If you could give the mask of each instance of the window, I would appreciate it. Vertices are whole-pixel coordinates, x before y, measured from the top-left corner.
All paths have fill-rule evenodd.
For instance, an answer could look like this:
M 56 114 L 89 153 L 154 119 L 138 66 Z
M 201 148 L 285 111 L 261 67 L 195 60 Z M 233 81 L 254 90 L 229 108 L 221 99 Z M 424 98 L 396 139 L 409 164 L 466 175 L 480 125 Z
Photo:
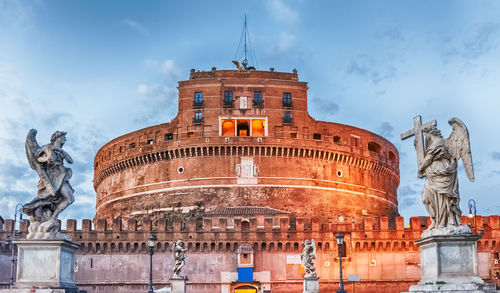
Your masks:
M 378 144 L 374 142 L 369 142 L 368 145 L 368 150 L 372 152 L 374 152 L 380 154 L 381 150 L 381 146 Z
M 131 143 L 129 146 L 129 149 L 133 149 L 137 146 L 136 145 L 135 143 Z
M 235 134 L 235 121 L 233 120 L 223 120 L 221 121 L 222 125 L 222 136 L 234 136 Z
M 193 119 L 193 123 L 196 124 L 201 124 L 203 121 L 202 113 L 201 111 L 197 111 L 196 113 L 195 111 L 195 115 Z
M 202 107 L 203 105 L 203 96 L 202 92 L 195 92 L 194 95 L 194 100 L 193 107 Z
M 238 120 L 237 123 L 237 136 L 250 136 L 250 132 L 249 128 L 250 120 Z
M 317 140 L 321 140 L 321 134 L 317 133 L 314 133 L 313 135 L 313 139 Z
M 165 133 L 164 140 L 165 141 L 173 140 L 173 133 L 167 133 L 166 135 Z
M 283 94 L 283 107 L 292 107 L 292 100 L 291 93 L 286 92 L 284 93 Z
M 266 119 L 262 118 L 236 117 L 228 117 L 226 118 L 220 118 L 219 122 L 220 122 L 219 126 L 221 136 L 246 136 L 263 137 L 267 135 L 267 130 Z
M 297 132 L 292 132 L 291 134 L 290 132 L 290 137 L 293 138 L 298 138 L 298 136 Z
M 233 104 L 233 92 L 231 91 L 225 91 L 224 96 L 224 105 L 228 106 L 232 106 Z
M 334 136 L 334 143 L 339 144 L 341 143 L 341 139 L 340 136 Z
M 119 151 L 121 154 L 122 150 L 122 146 L 119 147 Z
M 359 145 L 359 138 L 355 136 L 351 136 L 351 145 L 354 147 L 358 147 Z
M 285 112 L 283 118 L 283 123 L 292 123 L 292 117 L 290 112 Z
M 148 145 L 152 145 L 153 143 L 153 139 L 148 139 L 147 142 Z
M 256 107 L 262 107 L 263 105 L 262 92 L 260 91 L 255 91 L 254 93 L 253 106 Z

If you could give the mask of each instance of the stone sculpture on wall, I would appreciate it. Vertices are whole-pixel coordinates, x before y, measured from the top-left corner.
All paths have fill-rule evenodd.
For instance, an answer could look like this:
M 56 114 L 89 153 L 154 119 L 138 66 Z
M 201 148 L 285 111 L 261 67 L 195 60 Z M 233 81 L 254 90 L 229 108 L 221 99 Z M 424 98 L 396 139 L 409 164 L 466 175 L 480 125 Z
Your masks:
M 65 239 L 70 240 L 68 236 L 59 232 L 60 226 L 57 220 L 58 215 L 68 206 L 74 201 L 73 190 L 68 180 L 72 177 L 72 170 L 64 166 L 64 161 L 73 164 L 71 156 L 65 151 L 62 148 L 66 140 L 66 132 L 61 131 L 57 131 L 52 134 L 50 143 L 40 147 L 36 140 L 37 130 L 31 129 L 28 133 L 26 140 L 25 146 L 27 158 L 31 168 L 35 170 L 39 176 L 37 196 L 30 202 L 23 206 L 23 212 L 30 216 L 30 223 L 28 231 L 27 239 Z
M 304 244 L 304 248 L 301 254 L 301 263 L 304 268 L 306 271 L 304 278 L 317 278 L 316 269 L 315 270 L 313 261 L 316 257 L 316 250 L 315 243 L 314 239 L 309 240 L 307 239 L 303 242 Z
M 174 254 L 174 262 L 175 262 L 174 266 L 173 275 L 172 279 L 181 279 L 185 278 L 181 275 L 181 270 L 182 268 L 185 264 L 186 257 L 185 252 L 188 250 L 184 248 L 184 244 L 182 240 L 177 240 L 173 248 Z
M 474 181 L 474 175 L 468 130 L 463 122 L 457 118 L 453 118 L 448 121 L 453 130 L 449 137 L 445 139 L 442 137 L 441 132 L 437 129 L 435 121 L 431 124 L 426 126 L 419 123 L 415 123 L 415 129 L 409 134 L 403 133 L 400 138 L 404 139 L 415 134 L 415 148 L 417 153 L 418 167 L 418 178 L 426 178 L 422 195 L 422 200 L 430 216 L 431 223 L 427 230 L 422 233 L 422 237 L 434 235 L 465 234 L 471 233 L 470 227 L 463 225 L 460 218 L 461 212 L 459 205 L 460 198 L 458 188 L 457 170 L 458 168 L 458 160 L 462 158 L 466 173 L 470 181 Z M 420 122 L 420 116 L 417 116 L 415 121 Z M 425 143 L 423 140 L 423 132 L 426 137 Z

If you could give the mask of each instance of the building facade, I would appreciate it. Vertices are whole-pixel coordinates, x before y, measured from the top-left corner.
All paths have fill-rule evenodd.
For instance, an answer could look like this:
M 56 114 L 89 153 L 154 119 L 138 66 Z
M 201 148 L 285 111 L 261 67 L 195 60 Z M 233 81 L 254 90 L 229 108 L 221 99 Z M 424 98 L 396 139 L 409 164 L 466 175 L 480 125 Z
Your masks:
M 430 222 L 426 217 L 413 217 L 405 228 L 403 218 L 398 215 L 397 188 L 399 184 L 399 156 L 394 146 L 381 136 L 352 126 L 316 120 L 309 116 L 307 109 L 307 83 L 299 80 L 295 69 L 291 73 L 253 70 L 218 70 L 213 67 L 211 71 L 191 71 L 189 80 L 179 82 L 179 113 L 171 122 L 153 126 L 118 137 L 105 144 L 97 153 L 94 163 L 94 184 L 97 198 L 95 219 L 78 222 L 68 219 L 65 232 L 80 246 L 75 267 L 77 286 L 90 292 L 141 292 L 146 291 L 149 273 L 148 237 L 154 232 L 158 238 L 153 259 L 153 277 L 156 289 L 168 285 L 173 272 L 172 244 L 180 238 L 186 243 L 187 259 L 183 272 L 189 279 L 187 286 L 188 292 L 258 293 L 301 292 L 304 271 L 299 261 L 305 239 L 315 239 L 318 254 L 315 263 L 320 281 L 320 292 L 335 292 L 339 285 L 339 249 L 345 278 L 350 275 L 360 276 L 360 283 L 346 282 L 346 290 L 360 292 L 403 292 L 420 280 L 419 248 L 414 243 Z M 483 279 L 499 284 L 500 221 L 498 216 L 477 217 L 474 228 L 484 234 L 478 243 L 479 274 Z M 4 286 L 9 282 L 12 246 L 4 241 L 0 241 L 0 281 Z M 7 219 L 0 233 L 0 240 L 13 237 L 14 222 Z M 335 235 L 340 232 L 345 236 L 345 245 L 340 248 L 336 245 Z M 20 235 L 26 235 L 29 222 L 23 221 L 20 228 Z M 472 223 L 470 218 L 463 218 L 464 223 Z

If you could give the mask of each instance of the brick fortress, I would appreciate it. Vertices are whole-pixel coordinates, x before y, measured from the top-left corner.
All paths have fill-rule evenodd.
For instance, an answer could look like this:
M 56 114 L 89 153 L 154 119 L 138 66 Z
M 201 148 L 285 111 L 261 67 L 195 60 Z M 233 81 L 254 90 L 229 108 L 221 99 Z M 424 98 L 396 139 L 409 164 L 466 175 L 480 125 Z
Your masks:
M 319 255 L 315 262 L 322 292 L 335 292 L 338 288 L 339 265 L 335 233 L 345 233 L 346 244 L 342 252 L 344 275 L 361 275 L 361 282 L 356 285 L 356 292 L 402 292 L 420 280 L 419 248 L 413 243 L 429 223 L 426 217 L 411 218 L 409 227 L 404 227 L 404 220 L 398 216 L 397 189 L 399 182 L 399 159 L 397 150 L 389 141 L 368 131 L 351 126 L 314 120 L 307 112 L 307 83 L 299 81 L 296 69 L 291 73 L 250 70 L 215 70 L 204 72 L 191 71 L 189 80 L 179 82 L 179 113 L 171 122 L 150 127 L 121 136 L 105 144 L 96 154 L 94 184 L 97 196 L 96 214 L 93 227 L 90 220 L 83 220 L 81 230 L 77 229 L 76 221 L 68 219 L 66 231 L 80 247 L 76 277 L 78 286 L 91 292 L 136 292 L 146 290 L 149 262 L 147 239 L 153 230 L 157 232 L 158 241 L 154 258 L 154 277 L 156 289 L 168 285 L 173 269 L 171 250 L 173 241 L 181 239 L 187 244 L 188 258 L 183 272 L 189 277 L 188 292 L 301 292 L 303 270 L 299 260 L 304 239 L 315 238 Z M 478 243 L 480 276 L 491 282 L 499 282 L 500 225 L 498 216 L 478 217 L 476 227 L 485 233 Z M 0 246 L 1 275 L 8 275 L 6 264 L 10 256 L 10 246 Z M 0 240 L 12 234 L 12 221 L 6 220 L 5 227 L 0 233 Z M 251 280 L 239 278 L 238 268 L 252 268 Z M 26 220 L 21 226 L 24 236 L 28 224 Z M 346 289 L 351 290 L 352 284 L 347 282 Z

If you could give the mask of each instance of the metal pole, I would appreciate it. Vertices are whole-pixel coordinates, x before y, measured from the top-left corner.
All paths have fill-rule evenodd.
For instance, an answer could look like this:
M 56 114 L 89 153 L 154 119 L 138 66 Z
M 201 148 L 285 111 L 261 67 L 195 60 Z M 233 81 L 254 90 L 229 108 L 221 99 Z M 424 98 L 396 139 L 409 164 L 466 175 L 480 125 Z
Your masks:
M 152 282 L 152 258 L 154 251 L 153 252 L 153 247 L 150 247 L 150 265 L 149 282 L 149 288 L 148 293 L 154 293 Z
M 13 228 L 11 236 L 11 243 L 10 241 L 11 249 L 11 265 L 10 270 L 11 268 L 10 280 L 9 287 L 12 288 L 14 284 L 14 268 L 16 265 L 16 261 L 14 251 L 15 253 L 15 245 L 12 241 L 16 236 L 16 225 L 18 213 L 19 213 L 20 217 L 20 222 L 22 219 L 22 212 L 23 204 L 19 203 L 15 205 L 15 212 L 14 217 Z
M 342 256 L 341 251 L 342 245 L 340 244 L 339 243 L 338 248 L 339 261 L 340 269 L 340 274 L 339 291 L 338 289 L 337 293 L 346 293 L 344 289 L 343 279 L 342 268 Z
M 10 243 L 11 247 L 11 260 L 10 271 L 11 269 L 9 288 L 13 288 L 12 287 L 14 283 L 14 261 L 15 263 L 14 254 L 14 245 L 11 239 Z

